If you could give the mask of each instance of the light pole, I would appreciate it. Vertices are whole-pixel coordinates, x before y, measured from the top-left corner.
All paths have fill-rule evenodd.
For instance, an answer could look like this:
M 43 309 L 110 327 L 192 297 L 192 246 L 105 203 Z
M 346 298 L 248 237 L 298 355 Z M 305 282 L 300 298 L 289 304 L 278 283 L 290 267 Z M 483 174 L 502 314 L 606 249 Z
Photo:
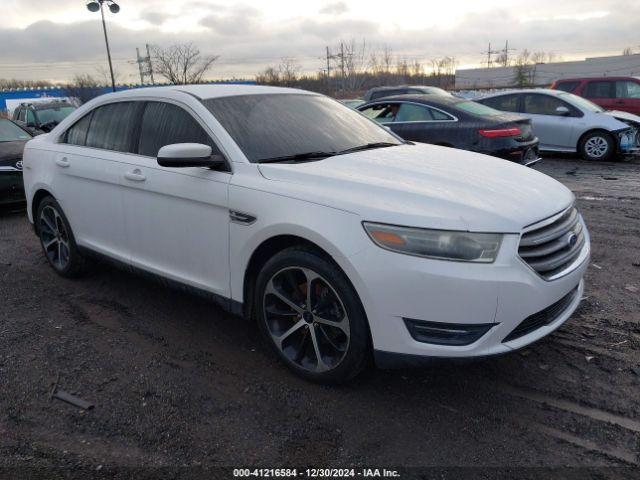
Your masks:
M 86 5 L 88 10 L 92 12 L 96 12 L 99 10 L 101 14 L 103 30 L 104 34 L 106 47 L 113 92 L 117 91 L 116 90 L 115 82 L 109 45 L 104 14 L 103 8 L 103 4 L 107 3 L 110 11 L 114 14 L 118 13 L 120 9 L 119 5 L 112 0 L 92 0 Z

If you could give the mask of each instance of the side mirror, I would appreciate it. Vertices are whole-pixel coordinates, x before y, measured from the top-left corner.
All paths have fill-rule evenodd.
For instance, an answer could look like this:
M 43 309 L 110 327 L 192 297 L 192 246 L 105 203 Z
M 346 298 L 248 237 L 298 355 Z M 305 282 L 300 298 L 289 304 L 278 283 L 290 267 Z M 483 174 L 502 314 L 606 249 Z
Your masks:
M 570 111 L 567 107 L 563 106 L 558 106 L 555 111 L 557 115 L 564 116 L 565 116 L 569 115 Z
M 220 155 L 212 155 L 212 148 L 208 145 L 193 143 L 181 143 L 163 146 L 159 151 L 157 155 L 157 161 L 160 166 L 173 168 L 196 167 L 201 167 L 218 168 L 225 165 L 225 159 Z

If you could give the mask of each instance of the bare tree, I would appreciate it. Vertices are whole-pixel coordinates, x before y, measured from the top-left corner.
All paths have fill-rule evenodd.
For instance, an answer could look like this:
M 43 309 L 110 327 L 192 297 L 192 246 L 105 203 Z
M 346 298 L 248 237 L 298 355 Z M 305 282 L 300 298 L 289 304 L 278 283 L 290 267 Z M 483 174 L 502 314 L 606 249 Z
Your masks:
M 218 55 L 203 56 L 198 48 L 192 43 L 187 43 L 183 44 L 175 44 L 167 48 L 154 45 L 151 48 L 154 65 L 154 70 L 172 84 L 188 84 L 201 83 L 205 74 L 219 57 Z
M 110 71 L 103 66 L 99 66 L 96 68 L 96 72 L 97 80 L 103 85 L 108 86 L 112 84 L 111 78 Z M 121 74 L 115 69 L 113 70 L 114 80 L 117 85 L 121 82 Z
M 86 74 L 84 75 L 75 75 L 73 81 L 65 86 L 63 90 L 65 95 L 74 99 L 81 105 L 98 96 L 104 92 L 100 82 L 90 75 Z
M 0 79 L 0 90 L 4 90 L 20 88 L 50 87 L 54 85 L 50 82 L 45 80 L 39 81 L 26 80 L 10 79 Z
M 344 42 L 344 89 L 351 91 L 355 91 L 361 89 L 364 82 L 365 75 L 367 72 L 367 48 L 364 39 L 361 44 L 357 44 L 353 39 L 349 42 Z
M 278 70 L 280 82 L 286 86 L 294 86 L 298 78 L 301 67 L 299 63 L 294 58 L 290 57 L 283 57 L 278 67 Z
M 256 76 L 256 81 L 258 84 L 275 85 L 280 85 L 280 74 L 276 67 L 270 66 Z

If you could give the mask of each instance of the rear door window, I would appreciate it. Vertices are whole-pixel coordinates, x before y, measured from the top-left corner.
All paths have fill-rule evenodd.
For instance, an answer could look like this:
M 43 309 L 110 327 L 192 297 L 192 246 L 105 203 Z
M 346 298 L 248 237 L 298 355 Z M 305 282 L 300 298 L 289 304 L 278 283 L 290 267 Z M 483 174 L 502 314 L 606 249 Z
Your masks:
M 132 142 L 135 132 L 135 126 L 136 116 L 138 109 L 142 105 L 141 102 L 120 102 L 99 107 L 94 110 L 86 138 L 86 146 L 96 148 L 121 152 L 129 152 L 133 153 Z
M 86 140 L 93 112 L 90 112 L 74 124 L 65 134 L 64 143 L 80 146 L 86 146 Z
M 400 106 L 395 119 L 396 122 L 416 122 L 433 121 L 434 119 L 430 109 L 424 106 L 414 104 L 404 103 L 400 105 Z
M 518 100 L 520 95 L 514 94 L 506 95 L 489 98 L 481 101 L 483 104 L 493 108 L 500 111 L 517 112 L 519 111 Z
M 613 86 L 614 82 L 610 81 L 593 81 L 588 83 L 585 92 L 585 98 L 613 98 Z
M 562 115 L 555 110 L 559 107 L 565 107 L 572 111 L 571 107 L 561 100 L 551 95 L 537 94 L 523 94 L 523 101 L 524 113 L 543 115 L 554 115 L 559 116 Z
M 629 81 L 616 81 L 616 98 L 627 98 L 640 99 L 640 83 Z
M 147 102 L 142 119 L 138 149 L 138 153 L 145 156 L 156 157 L 159 151 L 163 146 L 180 143 L 197 143 L 211 146 L 214 154 L 221 153 L 218 148 L 203 128 L 187 111 L 180 107 L 169 103 L 159 102 Z

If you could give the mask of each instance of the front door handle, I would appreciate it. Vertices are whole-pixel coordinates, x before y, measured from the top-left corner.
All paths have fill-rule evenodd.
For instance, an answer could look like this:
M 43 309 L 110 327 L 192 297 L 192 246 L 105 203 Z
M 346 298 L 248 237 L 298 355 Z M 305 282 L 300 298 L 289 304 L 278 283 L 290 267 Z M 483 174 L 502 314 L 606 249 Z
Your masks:
M 125 179 L 129 179 L 128 180 L 141 182 L 146 180 L 146 176 L 144 175 L 140 169 L 134 169 L 133 171 L 127 172 L 124 175 Z
M 57 158 L 55 161 L 55 163 L 59 166 L 63 168 L 66 168 L 70 166 L 70 163 L 67 157 L 63 157 L 61 158 Z

